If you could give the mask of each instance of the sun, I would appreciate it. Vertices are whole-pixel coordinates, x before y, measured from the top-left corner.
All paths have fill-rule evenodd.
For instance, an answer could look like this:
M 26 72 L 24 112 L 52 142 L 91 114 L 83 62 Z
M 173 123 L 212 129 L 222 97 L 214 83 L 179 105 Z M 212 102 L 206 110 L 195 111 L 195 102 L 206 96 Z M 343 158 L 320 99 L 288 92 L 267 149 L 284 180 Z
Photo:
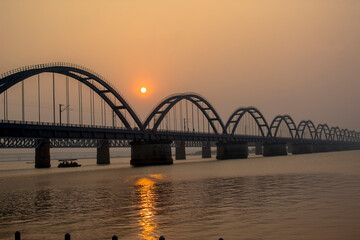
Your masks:
M 141 93 L 145 94 L 147 91 L 146 87 L 141 87 L 140 92 L 141 90 Z

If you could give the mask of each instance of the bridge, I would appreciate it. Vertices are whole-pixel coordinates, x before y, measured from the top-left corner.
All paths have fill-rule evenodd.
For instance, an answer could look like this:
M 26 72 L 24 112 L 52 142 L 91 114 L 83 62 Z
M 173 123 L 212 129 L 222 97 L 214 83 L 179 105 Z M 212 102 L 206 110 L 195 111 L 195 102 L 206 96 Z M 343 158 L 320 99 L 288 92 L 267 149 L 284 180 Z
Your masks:
M 49 63 L 23 67 L 1 74 L 0 83 L 1 114 L 0 127 L 0 148 L 35 148 L 35 167 L 39 168 L 50 167 L 50 148 L 74 148 L 85 147 L 97 148 L 97 164 L 110 164 L 109 147 L 131 147 L 131 159 L 130 164 L 135 166 L 165 164 L 173 164 L 171 147 L 175 147 L 175 159 L 186 159 L 185 147 L 202 147 L 202 156 L 206 158 L 211 157 L 211 146 L 217 146 L 217 159 L 229 159 L 248 158 L 249 146 L 255 147 L 256 154 L 267 156 L 286 155 L 290 152 L 294 154 L 351 150 L 360 149 L 360 133 L 352 130 L 331 127 L 323 123 L 316 125 L 310 120 L 302 120 L 297 125 L 290 115 L 278 115 L 269 123 L 256 107 L 241 107 L 235 110 L 225 123 L 211 104 L 203 97 L 194 93 L 177 94 L 167 97 L 154 109 L 144 122 L 140 121 L 139 117 L 112 84 L 103 77 L 89 69 L 77 65 L 65 63 Z

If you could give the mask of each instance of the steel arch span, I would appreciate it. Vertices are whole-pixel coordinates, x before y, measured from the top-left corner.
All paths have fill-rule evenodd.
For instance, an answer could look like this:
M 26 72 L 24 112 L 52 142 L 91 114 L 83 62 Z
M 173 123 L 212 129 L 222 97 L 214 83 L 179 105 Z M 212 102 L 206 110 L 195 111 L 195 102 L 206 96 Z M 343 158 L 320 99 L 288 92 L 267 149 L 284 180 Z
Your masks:
M 360 133 L 359 132 L 355 132 L 354 135 L 355 142 L 360 143 Z
M 247 113 L 249 113 L 255 121 L 263 137 L 265 137 L 269 135 L 269 126 L 265 118 L 259 110 L 254 107 L 247 107 L 245 108 L 240 108 L 235 111 L 230 117 L 225 126 L 226 131 L 232 135 L 234 135 L 235 132 L 237 127 L 243 116 Z M 232 129 L 230 129 L 232 123 L 234 124 Z
M 316 138 L 319 140 L 324 140 L 320 138 L 323 134 L 323 132 L 325 136 L 325 140 L 329 140 L 330 138 L 330 129 L 328 125 L 326 124 L 319 124 L 316 129 Z
M 335 137 L 337 141 L 340 141 L 341 137 L 341 131 L 339 127 L 331 127 L 330 132 L 330 138 L 333 142 L 335 139 Z
M 157 130 L 164 118 L 174 106 L 182 100 L 186 100 L 192 102 L 202 113 L 206 118 L 210 124 L 215 134 L 223 134 L 218 132 L 214 123 L 217 122 L 219 123 L 224 134 L 226 133 L 224 125 L 221 119 L 218 114 L 209 102 L 202 97 L 196 94 L 180 94 L 178 95 L 174 95 L 167 98 L 160 103 L 150 114 L 144 123 L 144 129 L 149 128 L 150 122 L 154 121 L 154 125 L 152 129 L 153 131 Z M 212 113 L 215 117 L 212 118 L 209 113 Z
M 87 86 L 99 95 L 109 106 L 119 118 L 127 129 L 132 129 L 130 124 L 124 115 L 120 110 L 125 110 L 135 122 L 138 128 L 142 130 L 144 129 L 142 124 L 138 117 L 133 110 L 120 94 L 115 89 L 112 85 L 99 75 L 86 68 L 77 65 L 66 63 L 48 63 L 46 64 L 41 64 L 28 66 L 12 70 L 1 75 L 0 82 L 0 94 L 1 94 L 18 83 L 38 74 L 45 73 L 52 73 L 61 74 L 73 78 Z M 110 96 L 106 95 L 110 93 Z
M 341 129 L 340 134 L 341 137 L 340 137 L 342 141 L 346 142 L 350 141 L 350 134 L 348 129 Z
M 353 130 L 349 132 L 350 136 L 350 141 L 353 142 L 357 142 L 358 141 L 357 136 L 357 132 Z
M 275 137 L 276 138 L 280 126 L 283 121 L 285 122 L 287 126 L 291 136 L 291 138 L 296 138 L 297 136 L 297 128 L 293 119 L 288 115 L 277 115 L 273 120 L 270 126 L 269 136 Z
M 310 132 L 311 138 L 312 140 L 316 139 L 316 129 L 314 124 L 311 120 L 307 120 L 307 121 L 304 120 L 300 122 L 297 129 L 298 137 L 300 139 L 304 139 L 304 137 L 305 129 L 308 128 Z

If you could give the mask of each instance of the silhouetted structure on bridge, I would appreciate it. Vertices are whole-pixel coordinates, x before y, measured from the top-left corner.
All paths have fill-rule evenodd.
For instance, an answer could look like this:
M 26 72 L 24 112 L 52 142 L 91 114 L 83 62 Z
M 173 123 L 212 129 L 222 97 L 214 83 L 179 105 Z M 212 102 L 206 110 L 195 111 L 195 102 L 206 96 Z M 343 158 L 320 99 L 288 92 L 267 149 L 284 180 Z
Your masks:
M 50 147 L 96 147 L 98 151 L 97 158 L 97 164 L 110 164 L 109 147 L 131 147 L 131 164 L 135 166 L 161 164 L 172 164 L 171 146 L 175 146 L 177 159 L 186 159 L 185 147 L 190 146 L 202 147 L 202 157 L 211 157 L 211 145 L 217 144 L 217 159 L 227 159 L 246 158 L 248 154 L 248 146 L 252 144 L 256 149 L 255 153 L 267 156 L 287 155 L 289 151 L 295 154 L 336 151 L 359 149 L 360 141 L 360 133 L 337 127 L 330 127 L 326 124 L 321 124 L 317 126 L 310 120 L 302 121 L 297 125 L 289 115 L 277 115 L 269 125 L 259 110 L 254 107 L 239 108 L 233 113 L 225 124 L 210 103 L 202 97 L 194 93 L 173 95 L 162 101 L 151 113 L 143 124 L 131 107 L 109 82 L 99 75 L 85 68 L 75 65 L 64 63 L 51 63 L 24 67 L 2 74 L 0 80 L 0 93 L 4 98 L 3 119 L 0 123 L 0 148 L 36 148 L 35 166 L 39 168 L 50 167 Z M 52 107 L 53 119 L 52 123 L 40 121 L 40 75 L 44 73 L 52 73 Z M 24 99 L 24 81 L 34 76 L 38 76 L 38 121 L 26 121 Z M 78 82 L 78 124 L 70 123 L 68 111 L 66 123 L 61 120 L 61 112 L 69 108 L 69 78 L 74 79 Z M 22 121 L 9 120 L 8 107 L 8 90 L 17 84 L 21 84 Z M 66 105 L 59 104 L 59 116 L 56 118 L 55 74 L 66 75 Z M 83 85 L 89 89 L 90 97 L 90 124 L 84 124 L 85 119 L 83 108 Z M 100 99 L 101 105 L 100 124 L 96 124 L 95 95 Z M 106 109 L 110 109 L 111 115 L 111 125 L 106 121 L 107 117 Z

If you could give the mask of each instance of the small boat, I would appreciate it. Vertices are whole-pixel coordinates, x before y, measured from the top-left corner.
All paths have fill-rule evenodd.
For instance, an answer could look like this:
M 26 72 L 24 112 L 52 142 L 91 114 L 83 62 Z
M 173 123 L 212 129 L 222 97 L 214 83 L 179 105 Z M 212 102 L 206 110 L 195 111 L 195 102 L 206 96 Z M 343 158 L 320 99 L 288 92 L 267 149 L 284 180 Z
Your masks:
M 79 164 L 75 161 L 78 159 L 67 159 L 63 160 L 59 160 L 58 168 L 59 166 L 59 168 L 74 167 L 79 167 L 82 165 L 80 164 Z

